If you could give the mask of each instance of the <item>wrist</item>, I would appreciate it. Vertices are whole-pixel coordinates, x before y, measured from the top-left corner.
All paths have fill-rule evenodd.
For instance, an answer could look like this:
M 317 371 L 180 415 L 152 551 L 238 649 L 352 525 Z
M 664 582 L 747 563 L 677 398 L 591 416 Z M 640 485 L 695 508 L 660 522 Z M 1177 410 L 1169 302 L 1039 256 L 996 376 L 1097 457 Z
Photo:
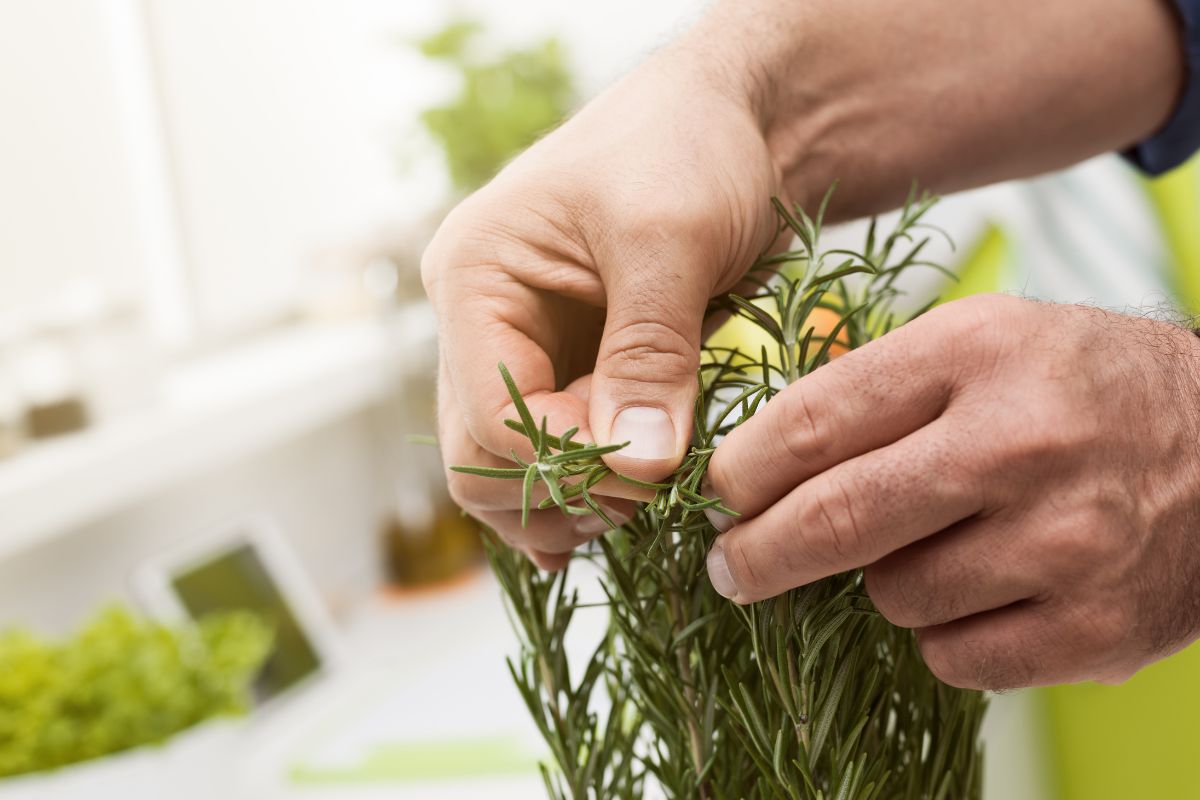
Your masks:
M 791 200 L 806 207 L 809 201 L 818 201 L 837 174 L 832 152 L 821 144 L 819 134 L 825 100 L 811 81 L 797 81 L 794 76 L 806 74 L 802 60 L 809 50 L 808 40 L 815 29 L 810 2 L 781 3 L 777 0 L 726 0 L 718 3 L 663 55 L 677 67 L 698 78 L 706 89 L 714 92 L 754 120 L 781 178 L 782 188 Z
M 870 214 L 900 205 L 914 181 L 935 192 L 947 192 L 1055 170 L 1102 152 L 1126 148 L 1159 127 L 1176 103 L 1183 74 L 1177 19 L 1167 3 L 1096 0 L 1045 4 L 1040 0 L 1016 0 L 1007 4 L 973 0 L 947 5 L 939 0 L 912 0 L 900 14 L 888 4 L 805 0 L 720 0 L 677 44 L 676 51 L 754 116 L 791 199 L 804 205 L 820 197 L 835 178 L 846 182 L 834 199 L 834 217 Z

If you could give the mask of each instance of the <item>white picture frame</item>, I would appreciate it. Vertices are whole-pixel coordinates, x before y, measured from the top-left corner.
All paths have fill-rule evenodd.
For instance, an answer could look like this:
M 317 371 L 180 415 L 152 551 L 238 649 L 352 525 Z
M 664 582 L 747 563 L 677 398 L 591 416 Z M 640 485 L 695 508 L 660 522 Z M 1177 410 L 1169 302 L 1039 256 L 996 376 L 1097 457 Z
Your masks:
M 256 706 L 255 713 L 273 708 L 282 700 L 308 693 L 313 686 L 323 683 L 344 664 L 344 653 L 337 630 L 323 602 L 291 547 L 274 521 L 264 515 L 237 518 L 190 536 L 184 542 L 146 560 L 131 575 L 133 593 L 149 614 L 165 622 L 184 622 L 192 618 L 173 585 L 175 578 L 246 545 L 251 546 L 284 603 L 289 608 L 316 655 L 319 663 L 314 673 L 275 697 L 270 698 Z

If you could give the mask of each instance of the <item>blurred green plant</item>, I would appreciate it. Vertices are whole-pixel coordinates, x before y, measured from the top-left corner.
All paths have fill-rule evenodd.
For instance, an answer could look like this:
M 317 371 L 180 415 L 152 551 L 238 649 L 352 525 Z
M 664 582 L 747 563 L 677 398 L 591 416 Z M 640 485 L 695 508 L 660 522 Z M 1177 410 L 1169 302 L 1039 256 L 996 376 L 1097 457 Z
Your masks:
M 452 68 L 462 78 L 459 93 L 445 104 L 425 110 L 420 121 L 443 150 L 453 184 L 459 191 L 470 192 L 490 180 L 505 163 L 566 117 L 575 99 L 573 84 L 561 44 L 553 38 L 519 49 L 506 51 L 490 57 L 481 56 L 482 24 L 466 20 L 452 23 L 417 43 L 421 53 Z
M 44 640 L 21 628 L 0 634 L 0 777 L 48 770 L 168 739 L 175 734 L 215 716 L 244 713 L 250 705 L 250 685 L 271 648 L 273 635 L 266 623 L 248 611 L 210 615 L 193 625 L 167 626 L 137 618 L 126 609 L 115 606 L 100 611 L 70 638 L 57 642 Z

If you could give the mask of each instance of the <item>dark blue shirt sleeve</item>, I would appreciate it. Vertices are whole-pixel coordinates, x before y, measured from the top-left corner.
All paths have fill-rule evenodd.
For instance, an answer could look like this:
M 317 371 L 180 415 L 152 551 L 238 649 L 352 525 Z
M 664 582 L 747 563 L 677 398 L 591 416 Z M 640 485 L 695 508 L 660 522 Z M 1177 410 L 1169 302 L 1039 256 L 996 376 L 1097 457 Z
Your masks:
M 1161 129 L 1126 152 L 1125 156 L 1143 171 L 1151 175 L 1162 174 L 1182 164 L 1200 148 L 1200 0 L 1174 0 L 1182 25 L 1181 33 L 1186 56 L 1187 71 L 1184 88 L 1173 115 Z

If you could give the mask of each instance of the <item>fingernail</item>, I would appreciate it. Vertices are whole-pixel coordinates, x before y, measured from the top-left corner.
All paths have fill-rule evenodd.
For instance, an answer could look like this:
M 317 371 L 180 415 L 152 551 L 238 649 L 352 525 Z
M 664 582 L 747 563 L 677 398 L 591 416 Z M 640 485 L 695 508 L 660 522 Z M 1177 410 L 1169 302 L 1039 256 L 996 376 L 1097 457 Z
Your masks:
M 652 407 L 627 407 L 620 412 L 614 421 L 610 435 L 610 441 L 614 443 L 629 442 L 628 446 L 621 450 L 620 454 L 637 459 L 650 460 L 670 459 L 676 457 L 675 432 L 669 415 L 661 409 Z
M 719 532 L 724 533 L 728 531 L 733 527 L 735 520 L 733 517 L 711 508 L 705 508 L 704 513 L 711 525 Z
M 718 540 L 709 551 L 706 561 L 707 569 L 712 586 L 717 593 L 726 598 L 733 598 L 737 593 L 737 587 L 733 580 L 727 564 L 723 548 Z
M 581 535 L 590 536 L 608 531 L 610 526 L 598 515 L 592 514 L 579 518 L 574 524 L 574 531 Z M 601 506 L 610 519 L 618 526 L 622 525 L 629 521 L 629 516 Z

